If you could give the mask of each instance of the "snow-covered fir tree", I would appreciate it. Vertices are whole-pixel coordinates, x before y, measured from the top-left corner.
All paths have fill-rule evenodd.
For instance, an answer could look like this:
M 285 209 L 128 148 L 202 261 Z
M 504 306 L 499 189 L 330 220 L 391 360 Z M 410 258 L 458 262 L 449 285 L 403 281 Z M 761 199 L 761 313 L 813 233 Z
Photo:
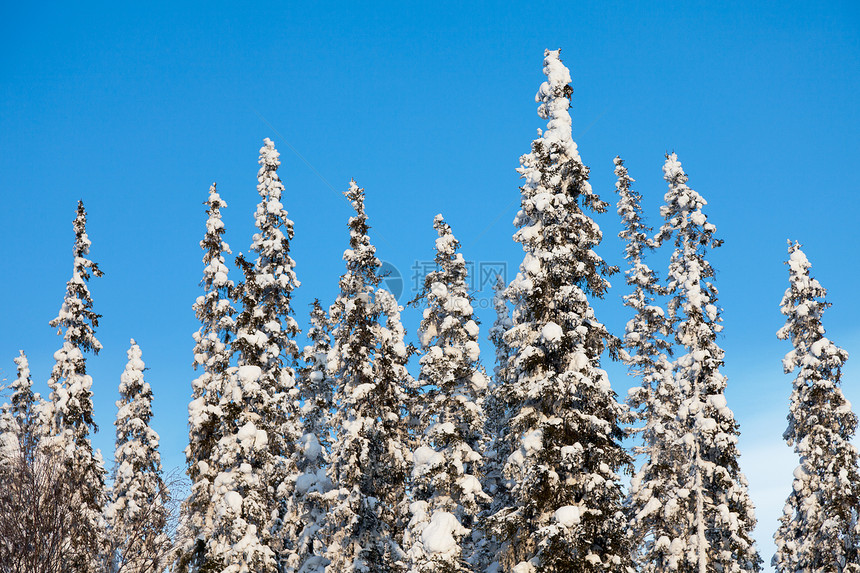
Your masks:
M 521 157 L 519 172 L 523 180 L 521 209 L 517 215 L 515 239 L 526 252 L 518 274 L 507 292 L 514 304 L 513 325 L 504 336 L 511 349 L 504 400 L 512 407 L 509 433 L 513 452 L 508 459 L 505 472 L 513 479 L 514 506 L 503 509 L 493 517 L 505 541 L 501 562 L 505 570 L 516 573 L 547 572 L 628 571 L 632 563 L 622 502 L 621 472 L 630 466 L 631 458 L 622 446 L 624 406 L 619 404 L 599 360 L 604 349 L 616 354 L 619 343 L 596 318 L 587 296 L 602 297 L 609 285 L 605 275 L 613 271 L 593 250 L 603 238 L 600 229 L 585 211 L 604 212 L 607 206 L 593 191 L 571 134 L 569 70 L 560 61 L 559 51 L 545 51 L 544 66 L 547 79 L 537 93 L 538 115 L 549 123 L 532 144 L 532 152 Z
M 212 533 L 214 516 L 213 485 L 218 472 L 218 466 L 213 456 L 219 440 L 232 431 L 220 402 L 226 382 L 230 374 L 231 349 L 229 344 L 234 327 L 234 311 L 231 301 L 233 282 L 229 279 L 224 254 L 232 252 L 223 238 L 225 230 L 220 209 L 227 206 L 214 184 L 208 190 L 206 231 L 200 245 L 204 252 L 204 270 L 201 284 L 205 293 L 198 297 L 192 308 L 201 326 L 193 336 L 195 341 L 193 365 L 195 369 L 202 368 L 202 372 L 192 383 L 192 399 L 189 405 L 189 443 L 185 450 L 188 476 L 191 482 L 190 494 L 183 504 L 182 534 L 185 542 L 180 551 L 178 562 L 180 569 L 206 572 L 217 569 L 209 542 Z
M 220 404 L 228 424 L 218 442 L 213 457 L 219 471 L 213 484 L 216 520 L 213 529 L 213 554 L 224 566 L 223 573 L 270 573 L 295 564 L 295 528 L 299 521 L 293 510 L 293 487 L 298 476 L 294 453 L 301 434 L 298 407 L 298 390 L 292 365 L 299 352 L 294 338 L 300 329 L 291 315 L 291 294 L 298 284 L 294 270 L 295 264 L 289 253 L 289 242 L 293 235 L 293 225 L 281 202 L 284 187 L 277 174 L 279 155 L 271 141 L 266 139 L 260 151 L 257 191 L 262 198 L 256 209 L 255 222 L 258 232 L 254 234 L 251 251 L 258 255 L 253 263 L 240 254 L 236 262 L 244 274 L 244 281 L 236 287 L 236 299 L 242 304 L 236 320 L 232 349 L 237 358 L 238 367 L 227 380 Z
M 98 429 L 93 419 L 92 378 L 87 374 L 85 352 L 97 353 L 103 347 L 94 335 L 100 316 L 94 312 L 92 299 L 87 285 L 91 276 L 100 277 L 102 273 L 96 263 L 87 258 L 91 244 L 86 231 L 86 213 L 82 201 L 79 201 L 73 226 L 75 235 L 73 270 L 59 314 L 49 324 L 63 334 L 63 345 L 54 355 L 55 362 L 48 384 L 51 390 L 50 400 L 40 414 L 47 433 L 39 442 L 49 455 L 60 456 L 64 461 L 62 486 L 68 487 L 68 498 L 72 500 L 72 506 L 79 508 L 75 519 L 84 525 L 75 529 L 78 538 L 68 540 L 75 552 L 66 564 L 67 570 L 82 573 L 93 571 L 105 548 L 104 521 L 102 514 L 105 498 L 105 470 L 100 454 L 94 451 L 89 436 Z
M 410 572 L 421 573 L 468 571 L 475 558 L 476 542 L 481 542 L 482 526 L 478 519 L 481 508 L 491 500 L 482 490 L 481 480 L 484 419 L 483 404 L 489 382 L 479 362 L 478 325 L 473 315 L 472 297 L 468 288 L 466 262 L 459 250 L 459 243 L 440 214 L 433 221 L 437 232 L 435 261 L 438 268 L 426 275 L 423 289 L 414 300 L 425 306 L 419 330 L 423 353 L 418 383 L 427 390 L 421 395 L 418 447 L 415 451 L 411 485 L 411 517 L 404 546 L 409 555 Z
M 364 190 L 352 181 L 346 194 L 356 214 L 349 219 L 350 241 L 344 256 L 346 271 L 340 280 L 340 292 L 329 312 L 334 325 L 331 371 L 336 383 L 332 424 L 334 435 L 329 473 L 335 488 L 329 493 L 330 507 L 327 528 L 329 573 L 358 572 L 386 573 L 405 570 L 405 558 L 401 544 L 408 513 L 406 494 L 407 477 L 411 468 L 411 441 L 404 413 L 415 385 L 405 368 L 411 350 L 403 343 L 404 332 L 400 323 L 399 308 L 392 294 L 378 288 L 380 262 L 369 239 Z
M 506 381 L 506 370 L 511 351 L 504 338 L 504 334 L 513 326 L 505 294 L 506 284 L 503 276 L 499 273 L 493 286 L 493 307 L 497 317 L 489 331 L 488 338 L 493 343 L 495 351 L 495 361 L 493 381 L 494 386 L 500 386 Z
M 502 275 L 497 275 L 493 288 L 493 306 L 497 316 L 489 331 L 488 337 L 495 349 L 495 361 L 494 372 L 485 402 L 485 434 L 488 440 L 488 445 L 485 457 L 484 483 L 486 487 L 486 493 L 493 498 L 493 504 L 502 502 L 507 495 L 506 486 L 507 481 L 503 474 L 504 464 L 510 452 L 505 434 L 508 425 L 506 417 L 507 411 L 504 401 L 504 388 L 507 381 L 506 375 L 511 349 L 505 341 L 504 335 L 513 325 L 505 296 L 506 285 Z
M 707 204 L 703 197 L 687 185 L 687 178 L 675 153 L 667 155 L 663 170 L 669 187 L 661 213 L 665 219 L 657 238 L 661 245 L 674 238 L 674 248 L 668 274 L 669 314 L 675 328 L 675 338 L 682 354 L 674 363 L 676 384 L 679 397 L 676 420 L 682 450 L 670 458 L 678 480 L 672 485 L 664 481 L 662 497 L 670 501 L 661 510 L 663 518 L 674 523 L 674 533 L 655 540 L 649 552 L 672 570 L 707 572 L 747 572 L 760 570 L 760 560 L 751 535 L 756 522 L 745 476 L 740 472 L 737 446 L 739 427 L 725 399 L 726 378 L 720 371 L 725 353 L 716 342 L 716 336 L 722 329 L 716 289 L 712 281 L 715 272 L 706 258 L 708 249 L 717 247 L 723 242 L 715 237 L 716 228 L 701 210 Z
M 489 386 L 484 404 L 486 445 L 483 457 L 483 484 L 485 493 L 490 497 L 490 504 L 484 508 L 482 520 L 485 536 L 478 545 L 474 566 L 475 571 L 483 572 L 489 567 L 498 567 L 499 541 L 493 531 L 486 526 L 491 522 L 488 518 L 503 508 L 514 505 L 509 490 L 510 485 L 504 475 L 504 466 L 511 452 L 507 431 L 508 427 L 507 408 L 504 402 L 507 366 L 510 355 L 510 348 L 504 340 L 504 334 L 513 326 L 505 297 L 506 285 L 503 276 L 499 273 L 493 286 L 493 306 L 496 313 L 496 319 L 490 328 L 488 337 L 495 347 L 494 375 Z
M 14 360 L 17 373 L 16 379 L 10 384 L 12 392 L 9 411 L 10 419 L 9 429 L 15 434 L 20 448 L 28 461 L 32 461 L 42 430 L 39 423 L 39 411 L 44 408 L 44 404 L 39 394 L 32 391 L 32 380 L 28 360 L 26 355 L 22 349 Z
M 298 536 L 299 573 L 323 573 L 328 562 L 325 556 L 324 528 L 327 514 L 324 496 L 332 488 L 327 473 L 327 454 L 330 448 L 330 421 L 334 382 L 329 373 L 328 362 L 331 351 L 330 322 L 325 311 L 317 298 L 312 305 L 308 335 L 310 344 L 304 348 L 302 356 L 304 364 L 299 377 L 302 403 L 303 434 L 298 460 L 298 468 L 302 473 L 296 482 L 297 512 L 301 519 Z
M 628 400 L 640 422 L 635 431 L 641 438 L 641 444 L 633 450 L 644 458 L 642 465 L 632 480 L 627 502 L 632 526 L 630 532 L 637 549 L 638 569 L 644 572 L 668 571 L 669 566 L 665 557 L 666 547 L 655 545 L 657 539 L 674 537 L 673 517 L 667 510 L 673 507 L 675 457 L 681 453 L 677 445 L 679 437 L 675 420 L 679 398 L 672 375 L 672 365 L 667 356 L 672 349 L 668 337 L 670 325 L 663 309 L 655 300 L 661 289 L 656 274 L 644 261 L 644 255 L 656 246 L 651 236 L 652 230 L 643 220 L 640 194 L 631 187 L 633 182 L 621 158 L 615 157 L 616 192 L 619 196 L 617 208 L 624 229 L 618 235 L 626 244 L 624 253 L 629 266 L 625 272 L 626 282 L 633 291 L 623 297 L 624 304 L 635 313 L 627 323 L 623 342 L 627 353 L 625 360 L 631 374 L 641 378 L 641 386 L 631 389 Z
M 789 242 L 789 286 L 782 300 L 781 311 L 786 317 L 786 324 L 778 331 L 777 336 L 792 343 L 793 348 L 783 359 L 785 373 L 797 372 L 792 389 L 787 429 L 783 436 L 799 456 L 801 462 L 794 473 L 794 483 L 774 538 L 777 548 L 772 564 L 779 573 L 811 572 L 817 573 L 832 572 L 839 573 L 860 571 L 860 527 L 857 522 L 860 503 L 860 480 L 857 449 L 850 443 L 857 429 L 857 419 L 841 389 L 841 370 L 849 354 L 826 337 L 822 320 L 823 312 L 831 304 L 825 301 L 826 291 L 817 280 L 810 276 L 810 263 L 798 244 Z
M 17 371 L 17 376 L 9 386 L 11 391 L 10 402 L 3 404 L 0 408 L 0 465 L 14 463 L 23 455 L 27 463 L 32 463 L 41 430 L 39 422 L 39 411 L 45 407 L 39 395 L 32 392 L 32 381 L 27 358 L 24 352 L 20 351 L 19 356 L 14 359 Z
M 168 512 L 166 502 L 170 496 L 162 477 L 161 459 L 158 450 L 159 436 L 150 426 L 152 415 L 152 389 L 144 379 L 144 365 L 140 348 L 132 338 L 127 362 L 119 387 L 120 399 L 117 403 L 115 465 L 109 503 L 105 511 L 113 563 L 124 573 L 157 573 L 163 570 L 170 555 L 171 543 L 166 531 Z

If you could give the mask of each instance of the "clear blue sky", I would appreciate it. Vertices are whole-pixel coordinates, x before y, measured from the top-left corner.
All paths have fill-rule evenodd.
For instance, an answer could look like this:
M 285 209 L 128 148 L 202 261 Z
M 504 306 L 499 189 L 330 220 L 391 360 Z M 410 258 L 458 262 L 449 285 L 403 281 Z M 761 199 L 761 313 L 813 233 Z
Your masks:
M 182 466 L 195 320 L 190 306 L 199 292 L 203 202 L 213 180 L 229 204 L 224 216 L 233 252 L 247 251 L 251 239 L 258 151 L 265 136 L 281 150 L 287 209 L 297 225 L 293 252 L 302 286 L 296 296 L 297 319 L 305 325 L 309 301 L 318 296 L 327 305 L 335 295 L 350 208 L 341 195 L 351 176 L 367 189 L 367 204 L 379 256 L 401 270 L 409 290 L 413 263 L 433 256 L 432 216 L 445 213 L 469 260 L 508 263 L 510 279 L 522 253 L 511 240 L 518 196 L 516 168 L 541 123 L 534 104 L 544 48 L 559 48 L 572 73 L 574 133 L 596 189 L 614 205 L 612 159 L 620 153 L 644 196 L 647 213 L 655 226 L 665 186 L 661 171 L 664 152 L 676 150 L 726 244 L 712 255 L 725 314 L 729 404 L 742 424 L 742 466 L 749 476 L 760 519 L 759 546 L 767 562 L 773 550 L 770 540 L 795 461 L 781 440 L 790 384 L 779 363 L 788 346 L 773 336 L 783 321 L 777 306 L 786 284 L 785 240 L 800 240 L 834 305 L 825 318 L 830 337 L 853 354 L 845 378 L 845 392 L 860 406 L 860 318 L 857 211 L 860 116 L 860 8 L 847 2 L 569 3 L 514 7 L 489 3 L 256 3 L 245 9 L 228 2 L 184 3 L 4 3 L 0 15 L 0 232 L 4 274 L 0 287 L 0 364 L 6 377 L 14 376 L 13 356 L 26 349 L 38 387 L 43 390 L 59 340 L 46 322 L 55 316 L 71 271 L 72 221 L 79 197 L 88 207 L 92 255 L 106 275 L 91 283 L 104 351 L 90 362 L 99 432 L 94 441 L 111 459 L 116 391 L 130 337 L 137 338 L 149 369 L 165 467 Z M 627 317 L 620 304 L 624 281 L 616 276 L 606 301 L 596 303 L 599 318 L 620 334 Z M 598 252 L 612 263 L 623 264 L 615 210 L 596 218 L 607 238 Z M 620 366 L 608 364 L 615 389 L 623 395 L 631 383 Z M 419 315 L 412 309 L 403 316 L 412 335 Z M 649 260 L 664 271 L 667 252 Z

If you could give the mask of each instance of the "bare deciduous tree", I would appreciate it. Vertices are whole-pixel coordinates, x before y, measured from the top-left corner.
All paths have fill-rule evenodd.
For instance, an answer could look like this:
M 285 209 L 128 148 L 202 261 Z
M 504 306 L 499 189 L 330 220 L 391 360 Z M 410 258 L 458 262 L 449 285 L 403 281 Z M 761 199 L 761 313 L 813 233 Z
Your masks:
M 89 521 L 78 519 L 79 511 L 74 497 L 67 494 L 81 487 L 81 478 L 66 470 L 61 454 L 37 451 L 31 455 L 27 448 L 22 448 L 10 434 L 6 434 L 8 446 L 0 462 L 0 573 L 67 573 L 80 555 L 99 556 L 99 570 L 92 573 L 159 573 L 165 570 L 173 557 L 176 522 L 175 501 L 168 492 L 182 490 L 179 472 L 173 472 L 166 478 L 164 488 L 159 493 L 163 505 L 171 510 L 164 530 L 165 535 L 154 538 L 132 531 L 124 546 L 125 551 L 119 551 L 119 540 L 110 539 L 107 549 L 101 543 L 101 533 L 90 528 Z
M 79 513 L 74 498 L 68 495 L 68 491 L 76 491 L 82 484 L 73 483 L 81 478 L 65 470 L 63 461 L 56 456 L 38 452 L 31 456 L 26 448 L 19 446 L 9 449 L 0 469 L 0 573 L 63 573 L 81 552 L 99 553 L 98 532 L 89 530 L 88 522 L 76 518 Z M 76 539 L 78 543 L 73 547 L 69 539 Z

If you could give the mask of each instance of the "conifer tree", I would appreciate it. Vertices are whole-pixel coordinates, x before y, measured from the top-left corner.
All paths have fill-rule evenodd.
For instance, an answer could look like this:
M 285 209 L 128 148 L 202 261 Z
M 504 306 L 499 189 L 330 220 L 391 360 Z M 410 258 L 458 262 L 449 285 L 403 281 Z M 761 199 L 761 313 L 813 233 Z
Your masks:
M 497 316 L 489 331 L 489 340 L 494 344 L 495 352 L 494 376 L 488 389 L 485 404 L 485 434 L 487 441 L 484 453 L 483 483 L 484 491 L 490 496 L 490 503 L 484 508 L 482 521 L 483 537 L 477 548 L 474 570 L 482 572 L 493 566 L 498 567 L 498 558 L 500 547 L 496 534 L 490 526 L 490 518 L 502 509 L 514 505 L 510 495 L 508 479 L 504 476 L 504 466 L 511 452 L 508 436 L 509 423 L 505 401 L 507 366 L 511 351 L 504 339 L 504 334 L 513 326 L 505 297 L 506 286 L 503 276 L 499 273 L 493 286 L 493 305 Z
M 323 535 L 327 512 L 324 496 L 332 487 L 327 475 L 328 452 L 331 446 L 330 435 L 330 422 L 334 382 L 329 373 L 328 362 L 331 351 L 330 322 L 318 299 L 312 305 L 308 335 L 311 344 L 305 347 L 302 355 L 304 364 L 299 376 L 302 402 L 303 433 L 297 467 L 302 473 L 296 483 L 296 495 L 301 523 L 298 536 L 299 573 L 324 573 L 328 561 L 325 556 L 326 549 Z
M 809 273 L 810 263 L 798 244 L 789 242 L 789 286 L 780 304 L 787 323 L 776 333 L 779 339 L 791 341 L 793 348 L 783 359 L 785 373 L 797 372 L 792 391 L 785 438 L 799 456 L 800 464 L 794 472 L 794 480 L 778 530 L 774 536 L 777 549 L 772 564 L 779 573 L 812 572 L 816 573 L 833 572 L 839 573 L 860 571 L 860 526 L 857 521 L 860 504 L 860 478 L 857 449 L 850 443 L 857 429 L 857 418 L 840 388 L 842 368 L 849 355 L 826 337 L 822 319 L 824 310 L 831 305 L 825 301 L 826 291 Z
M 152 389 L 144 379 L 144 365 L 139 347 L 132 338 L 127 362 L 119 387 L 120 399 L 117 404 L 115 465 L 110 500 L 105 512 L 114 562 L 123 573 L 157 573 L 163 570 L 170 555 L 171 544 L 166 532 L 168 509 L 165 503 L 170 495 L 161 476 L 162 468 L 158 450 L 159 436 L 150 426 L 152 415 Z
M 719 371 L 723 364 L 724 351 L 716 344 L 716 336 L 722 329 L 716 286 L 711 282 L 715 272 L 706 258 L 708 249 L 720 246 L 722 241 L 715 237 L 716 228 L 701 211 L 706 202 L 702 196 L 687 186 L 687 177 L 674 153 L 668 156 L 662 170 L 669 187 L 661 213 L 665 219 L 657 238 L 661 245 L 673 238 L 675 248 L 670 262 L 668 287 L 671 297 L 668 308 L 675 330 L 675 340 L 684 353 L 675 360 L 675 380 L 679 397 L 676 420 L 682 450 L 671 458 L 677 478 L 673 491 L 666 490 L 663 495 L 671 501 L 662 509 L 664 518 L 674 523 L 674 536 L 664 535 L 655 540 L 651 552 L 671 569 L 682 571 L 750 572 L 760 570 L 760 560 L 751 535 L 755 525 L 754 509 L 748 494 L 747 482 L 739 467 L 737 446 L 739 427 L 725 399 L 726 377 Z
M 79 512 L 74 518 L 84 525 L 75 529 L 76 538 L 68 540 L 75 553 L 66 564 L 69 571 L 86 573 L 93 570 L 105 549 L 104 523 L 102 509 L 106 498 L 104 486 L 105 471 L 100 455 L 94 451 L 88 436 L 98 429 L 93 419 L 92 378 L 87 374 L 85 352 L 97 353 L 103 347 L 94 335 L 100 316 L 94 312 L 92 299 L 87 284 L 91 276 L 101 277 L 102 273 L 96 263 L 87 258 L 91 244 L 86 231 L 86 213 L 82 201 L 79 201 L 73 226 L 75 234 L 73 272 L 58 316 L 49 323 L 63 334 L 63 346 L 54 354 L 55 362 L 48 384 L 51 390 L 50 401 L 41 413 L 49 434 L 40 441 L 40 446 L 48 450 L 47 454 L 63 457 L 63 474 L 71 478 L 61 480 L 62 485 L 70 487 L 67 495 Z
M 297 474 L 294 453 L 300 434 L 298 411 L 298 390 L 292 365 L 298 353 L 295 337 L 299 327 L 291 315 L 291 293 L 299 284 L 294 271 L 295 263 L 289 254 L 289 242 L 293 235 L 293 225 L 281 203 L 284 188 L 277 174 L 279 155 L 271 141 L 266 139 L 260 153 L 257 191 L 262 198 L 256 209 L 255 222 L 258 232 L 254 234 L 251 250 L 258 255 L 252 264 L 241 255 L 235 260 L 245 275 L 243 283 L 236 288 L 236 296 L 242 307 L 236 319 L 236 334 L 231 347 L 237 356 L 238 367 L 228 379 L 222 395 L 221 406 L 228 424 L 219 440 L 214 457 L 219 470 L 214 483 L 216 514 L 214 553 L 225 567 L 222 573 L 271 573 L 295 562 L 295 527 L 298 521 L 292 510 L 293 488 Z
M 189 405 L 189 443 L 185 450 L 188 474 L 191 481 L 191 492 L 183 504 L 183 536 L 187 544 L 182 548 L 178 561 L 180 569 L 207 572 L 217 568 L 208 542 L 211 536 L 214 518 L 213 485 L 219 469 L 214 456 L 216 446 L 230 426 L 220 403 L 229 374 L 231 355 L 230 341 L 234 326 L 233 316 L 235 312 L 231 304 L 233 282 L 229 279 L 224 254 L 232 252 L 223 238 L 225 230 L 220 209 L 227 206 L 214 184 L 208 189 L 206 233 L 200 245 L 204 252 L 203 294 L 192 305 L 201 328 L 193 334 L 195 342 L 193 367 L 202 368 L 202 372 L 192 383 L 192 399 Z
M 497 316 L 489 332 L 489 338 L 496 350 L 494 373 L 487 395 L 485 406 L 486 419 L 485 428 L 488 443 L 485 459 L 484 481 L 487 493 L 492 497 L 492 502 L 497 508 L 506 507 L 507 487 L 503 471 L 504 464 L 510 453 L 505 433 L 508 427 L 506 405 L 504 401 L 505 385 L 508 381 L 506 376 L 511 350 L 503 336 L 513 325 L 505 296 L 506 285 L 502 276 L 498 274 L 493 289 L 493 305 Z
M 496 318 L 489 332 L 489 339 L 493 344 L 496 351 L 493 381 L 494 385 L 501 386 L 506 379 L 506 370 L 511 351 L 503 336 L 513 325 L 505 296 L 506 285 L 502 275 L 498 274 L 493 285 L 493 306 L 496 313 Z
M 509 434 L 513 453 L 509 456 L 505 472 L 512 478 L 515 506 L 501 510 L 494 518 L 505 541 L 502 565 L 513 573 L 549 572 L 627 571 L 631 565 L 619 472 L 630 467 L 631 458 L 622 446 L 624 407 L 618 403 L 599 360 L 605 349 L 616 355 L 619 343 L 596 318 L 587 296 L 603 297 L 608 285 L 605 275 L 614 271 L 592 250 L 601 242 L 601 230 L 585 211 L 604 212 L 607 206 L 593 191 L 571 134 L 569 70 L 560 61 L 558 51 L 545 51 L 545 80 L 537 94 L 539 117 L 548 120 L 547 127 L 532 144 L 532 152 L 521 157 L 522 207 L 516 218 L 516 238 L 526 253 L 518 274 L 507 293 L 515 304 L 512 327 L 504 336 L 512 351 L 505 375 L 510 377 L 504 396 L 511 409 Z
M 39 425 L 39 411 L 44 408 L 44 404 L 39 394 L 32 391 L 32 380 L 27 357 L 22 349 L 14 360 L 17 372 L 16 380 L 11 383 L 12 394 L 10 400 L 11 431 L 15 433 L 19 445 L 27 460 L 31 463 L 42 431 Z
M 332 374 L 336 381 L 335 412 L 332 422 L 334 435 L 329 473 L 335 489 L 327 496 L 331 503 L 327 530 L 329 566 L 326 571 L 331 573 L 356 572 L 386 573 L 403 570 L 405 566 L 401 542 L 408 512 L 405 506 L 406 479 L 410 470 L 411 444 L 404 413 L 414 387 L 405 366 L 411 350 L 403 343 L 404 332 L 400 323 L 399 308 L 392 294 L 378 288 L 380 262 L 370 241 L 364 203 L 364 191 L 352 181 L 346 194 L 356 214 L 349 219 L 350 247 L 344 253 L 346 271 L 340 280 L 340 293 L 329 311 L 333 324 Z
M 671 351 L 671 345 L 667 338 L 671 328 L 664 311 L 654 299 L 662 291 L 655 272 L 643 261 L 645 253 L 657 246 L 651 236 L 652 229 L 642 220 L 641 195 L 630 186 L 633 181 L 619 156 L 615 160 L 616 190 L 619 196 L 617 210 L 624 228 L 618 235 L 625 243 L 625 257 L 629 266 L 625 272 L 627 285 L 634 290 L 623 297 L 624 305 L 634 311 L 634 316 L 627 324 L 623 343 L 627 351 L 626 362 L 632 374 L 641 378 L 641 386 L 630 389 L 629 402 L 642 424 L 633 431 L 641 436 L 642 444 L 633 450 L 644 457 L 643 464 L 632 480 L 627 502 L 631 521 L 631 535 L 637 547 L 638 569 L 644 573 L 669 570 L 664 545 L 655 546 L 658 539 L 674 537 L 673 518 L 670 511 L 676 491 L 673 486 L 677 481 L 674 471 L 680 450 L 677 445 L 679 438 L 675 417 L 678 405 L 678 396 L 672 374 L 672 365 L 667 356 Z
M 425 306 L 419 332 L 424 353 L 420 360 L 421 368 L 419 385 L 428 389 L 419 399 L 425 405 L 421 410 L 419 446 L 415 452 L 411 486 L 411 518 L 406 543 L 410 559 L 410 570 L 416 573 L 454 572 L 471 570 L 468 564 L 476 557 L 471 531 L 479 526 L 478 517 L 482 506 L 490 501 L 480 483 L 484 424 L 483 403 L 489 381 L 479 363 L 478 326 L 473 316 L 472 297 L 468 289 L 466 263 L 459 251 L 459 243 L 440 214 L 433 221 L 437 232 L 435 261 L 438 269 L 426 275 L 423 289 L 415 298 Z
M 0 406 L 0 474 L 19 452 L 19 443 L 17 437 L 17 426 L 11 412 L 11 404 L 5 403 Z

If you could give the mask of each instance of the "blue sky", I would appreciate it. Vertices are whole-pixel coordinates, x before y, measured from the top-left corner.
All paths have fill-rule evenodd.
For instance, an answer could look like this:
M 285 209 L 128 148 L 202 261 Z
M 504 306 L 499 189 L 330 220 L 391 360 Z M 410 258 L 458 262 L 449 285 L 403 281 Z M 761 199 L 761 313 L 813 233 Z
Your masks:
M 857 208 L 860 117 L 860 9 L 852 2 L 692 3 L 572 3 L 513 7 L 494 3 L 258 3 L 238 9 L 234 3 L 49 3 L 5 3 L 0 10 L 0 234 L 5 275 L 0 284 L 0 366 L 5 377 L 14 376 L 13 358 L 21 347 L 29 354 L 35 379 L 43 390 L 59 340 L 46 322 L 55 316 L 71 271 L 72 221 L 79 197 L 88 207 L 92 255 L 106 275 L 91 283 L 104 351 L 90 362 L 99 426 L 95 442 L 110 458 L 117 389 L 130 337 L 140 342 L 152 387 L 165 467 L 182 466 L 195 320 L 190 306 L 199 292 L 203 202 L 213 180 L 229 204 L 224 216 L 233 253 L 246 252 L 253 232 L 257 156 L 264 137 L 271 137 L 282 154 L 281 176 L 287 188 L 285 203 L 296 226 L 293 252 L 302 286 L 295 298 L 298 321 L 304 326 L 310 301 L 317 296 L 327 305 L 335 295 L 350 208 L 341 194 L 352 176 L 364 187 L 378 255 L 401 271 L 408 292 L 413 264 L 433 257 L 433 215 L 443 212 L 472 262 L 506 262 L 510 279 L 522 253 L 511 237 L 518 200 L 517 164 L 541 125 L 534 104 L 544 48 L 560 48 L 573 77 L 573 133 L 597 191 L 614 205 L 612 159 L 620 153 L 645 197 L 645 210 L 655 226 L 665 186 L 661 171 L 664 152 L 677 151 L 695 189 L 709 200 L 708 213 L 726 244 L 712 255 L 724 312 L 729 404 L 742 424 L 742 466 L 749 476 L 760 519 L 759 546 L 767 562 L 773 550 L 770 540 L 795 461 L 781 439 L 790 386 L 779 361 L 789 347 L 773 335 L 783 322 L 777 306 L 787 281 L 785 240 L 799 239 L 834 305 L 825 318 L 829 336 L 851 353 L 860 353 Z M 599 318 L 618 334 L 628 318 L 620 304 L 624 281 L 617 275 L 606 300 L 596 302 Z M 614 264 L 623 264 L 614 209 L 596 218 L 607 236 L 598 253 Z M 855 357 L 845 372 L 845 392 L 860 405 L 860 368 Z M 633 383 L 619 365 L 606 364 L 620 395 Z M 402 316 L 411 335 L 419 314 L 409 309 Z M 657 253 L 649 263 L 664 271 L 668 253 Z

